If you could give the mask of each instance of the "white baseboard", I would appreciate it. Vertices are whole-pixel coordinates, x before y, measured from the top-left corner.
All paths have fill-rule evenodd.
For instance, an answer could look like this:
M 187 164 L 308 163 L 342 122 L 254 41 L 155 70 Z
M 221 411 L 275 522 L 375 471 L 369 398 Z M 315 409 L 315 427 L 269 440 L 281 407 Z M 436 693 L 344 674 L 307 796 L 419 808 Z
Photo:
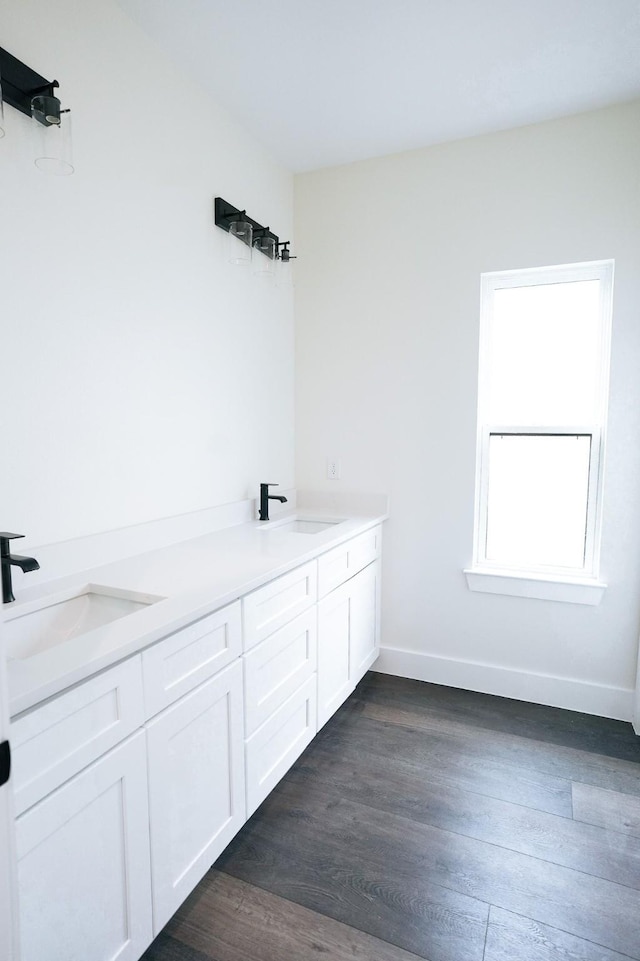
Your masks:
M 590 683 L 574 679 L 520 671 L 479 662 L 467 661 L 384 647 L 372 669 L 376 672 L 420 680 L 453 687 L 551 706 L 624 721 L 631 721 L 633 713 L 634 690 Z

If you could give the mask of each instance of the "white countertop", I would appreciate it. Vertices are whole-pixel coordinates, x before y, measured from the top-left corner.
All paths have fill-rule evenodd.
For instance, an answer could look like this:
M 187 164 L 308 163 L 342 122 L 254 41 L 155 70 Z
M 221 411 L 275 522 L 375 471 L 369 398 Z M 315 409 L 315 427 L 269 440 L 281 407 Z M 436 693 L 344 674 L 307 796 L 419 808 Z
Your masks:
M 14 716 L 138 651 L 196 619 L 233 601 L 278 576 L 316 557 L 386 519 L 386 514 L 350 516 L 334 515 L 325 511 L 298 510 L 294 516 L 329 521 L 341 521 L 322 531 L 310 534 L 284 531 L 278 528 L 287 520 L 285 514 L 266 524 L 258 521 L 242 524 L 66 577 L 31 589 L 3 610 L 4 619 L 8 621 L 55 597 L 90 584 L 160 596 L 164 599 L 136 612 L 23 660 L 8 658 L 8 671 L 10 714 Z

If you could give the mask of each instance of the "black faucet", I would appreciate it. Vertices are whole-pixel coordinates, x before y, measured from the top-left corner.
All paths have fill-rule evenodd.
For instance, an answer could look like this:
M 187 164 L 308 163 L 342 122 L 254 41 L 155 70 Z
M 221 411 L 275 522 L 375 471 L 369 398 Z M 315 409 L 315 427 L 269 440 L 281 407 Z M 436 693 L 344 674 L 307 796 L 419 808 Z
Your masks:
M 23 572 L 29 572 L 39 569 L 39 564 L 35 558 L 10 554 L 10 540 L 25 536 L 17 534 L 4 532 L 0 534 L 0 551 L 2 586 L 3 603 L 9 603 L 15 600 L 12 589 L 11 565 L 20 567 Z
M 260 483 L 260 502 L 259 519 L 262 521 L 269 521 L 268 508 L 268 500 L 275 500 L 283 503 L 287 503 L 287 498 L 282 495 L 270 495 L 268 491 L 270 486 L 280 486 L 277 484 Z

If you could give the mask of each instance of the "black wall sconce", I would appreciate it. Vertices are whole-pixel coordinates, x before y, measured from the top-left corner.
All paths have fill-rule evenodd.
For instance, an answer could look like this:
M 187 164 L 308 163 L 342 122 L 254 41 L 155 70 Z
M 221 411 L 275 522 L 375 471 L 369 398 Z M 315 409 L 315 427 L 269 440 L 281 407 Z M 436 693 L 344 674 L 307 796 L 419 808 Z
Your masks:
M 62 109 L 60 101 L 54 92 L 59 85 L 57 80 L 49 81 L 5 50 L 0 47 L 0 86 L 1 102 L 8 104 L 37 122 L 39 135 L 36 149 L 35 164 L 41 171 L 58 174 L 73 174 L 73 165 L 71 160 L 70 111 Z
M 231 263 L 242 266 L 253 264 L 254 273 L 269 276 L 274 275 L 276 263 L 287 264 L 295 258 L 289 250 L 290 241 L 281 242 L 276 234 L 247 215 L 246 211 L 232 205 L 220 197 L 215 197 L 215 223 L 229 234 L 228 258 Z M 258 251 L 263 257 L 252 259 L 252 251 Z

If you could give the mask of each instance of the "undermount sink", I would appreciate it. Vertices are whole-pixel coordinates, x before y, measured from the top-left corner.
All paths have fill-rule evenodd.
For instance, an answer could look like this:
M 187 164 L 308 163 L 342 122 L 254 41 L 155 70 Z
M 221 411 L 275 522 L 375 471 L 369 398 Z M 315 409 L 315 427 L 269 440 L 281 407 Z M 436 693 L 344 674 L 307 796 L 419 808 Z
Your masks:
M 88 632 L 139 611 L 162 599 L 158 596 L 92 585 L 88 585 L 70 595 L 44 599 L 36 608 L 30 604 L 28 611 L 9 613 L 4 624 L 5 647 L 8 659 L 26 659 Z
M 281 521 L 271 522 L 262 529 L 266 531 L 271 530 L 280 533 L 291 533 L 314 534 L 324 531 L 342 522 L 342 520 L 321 521 L 312 519 L 296 518 Z

